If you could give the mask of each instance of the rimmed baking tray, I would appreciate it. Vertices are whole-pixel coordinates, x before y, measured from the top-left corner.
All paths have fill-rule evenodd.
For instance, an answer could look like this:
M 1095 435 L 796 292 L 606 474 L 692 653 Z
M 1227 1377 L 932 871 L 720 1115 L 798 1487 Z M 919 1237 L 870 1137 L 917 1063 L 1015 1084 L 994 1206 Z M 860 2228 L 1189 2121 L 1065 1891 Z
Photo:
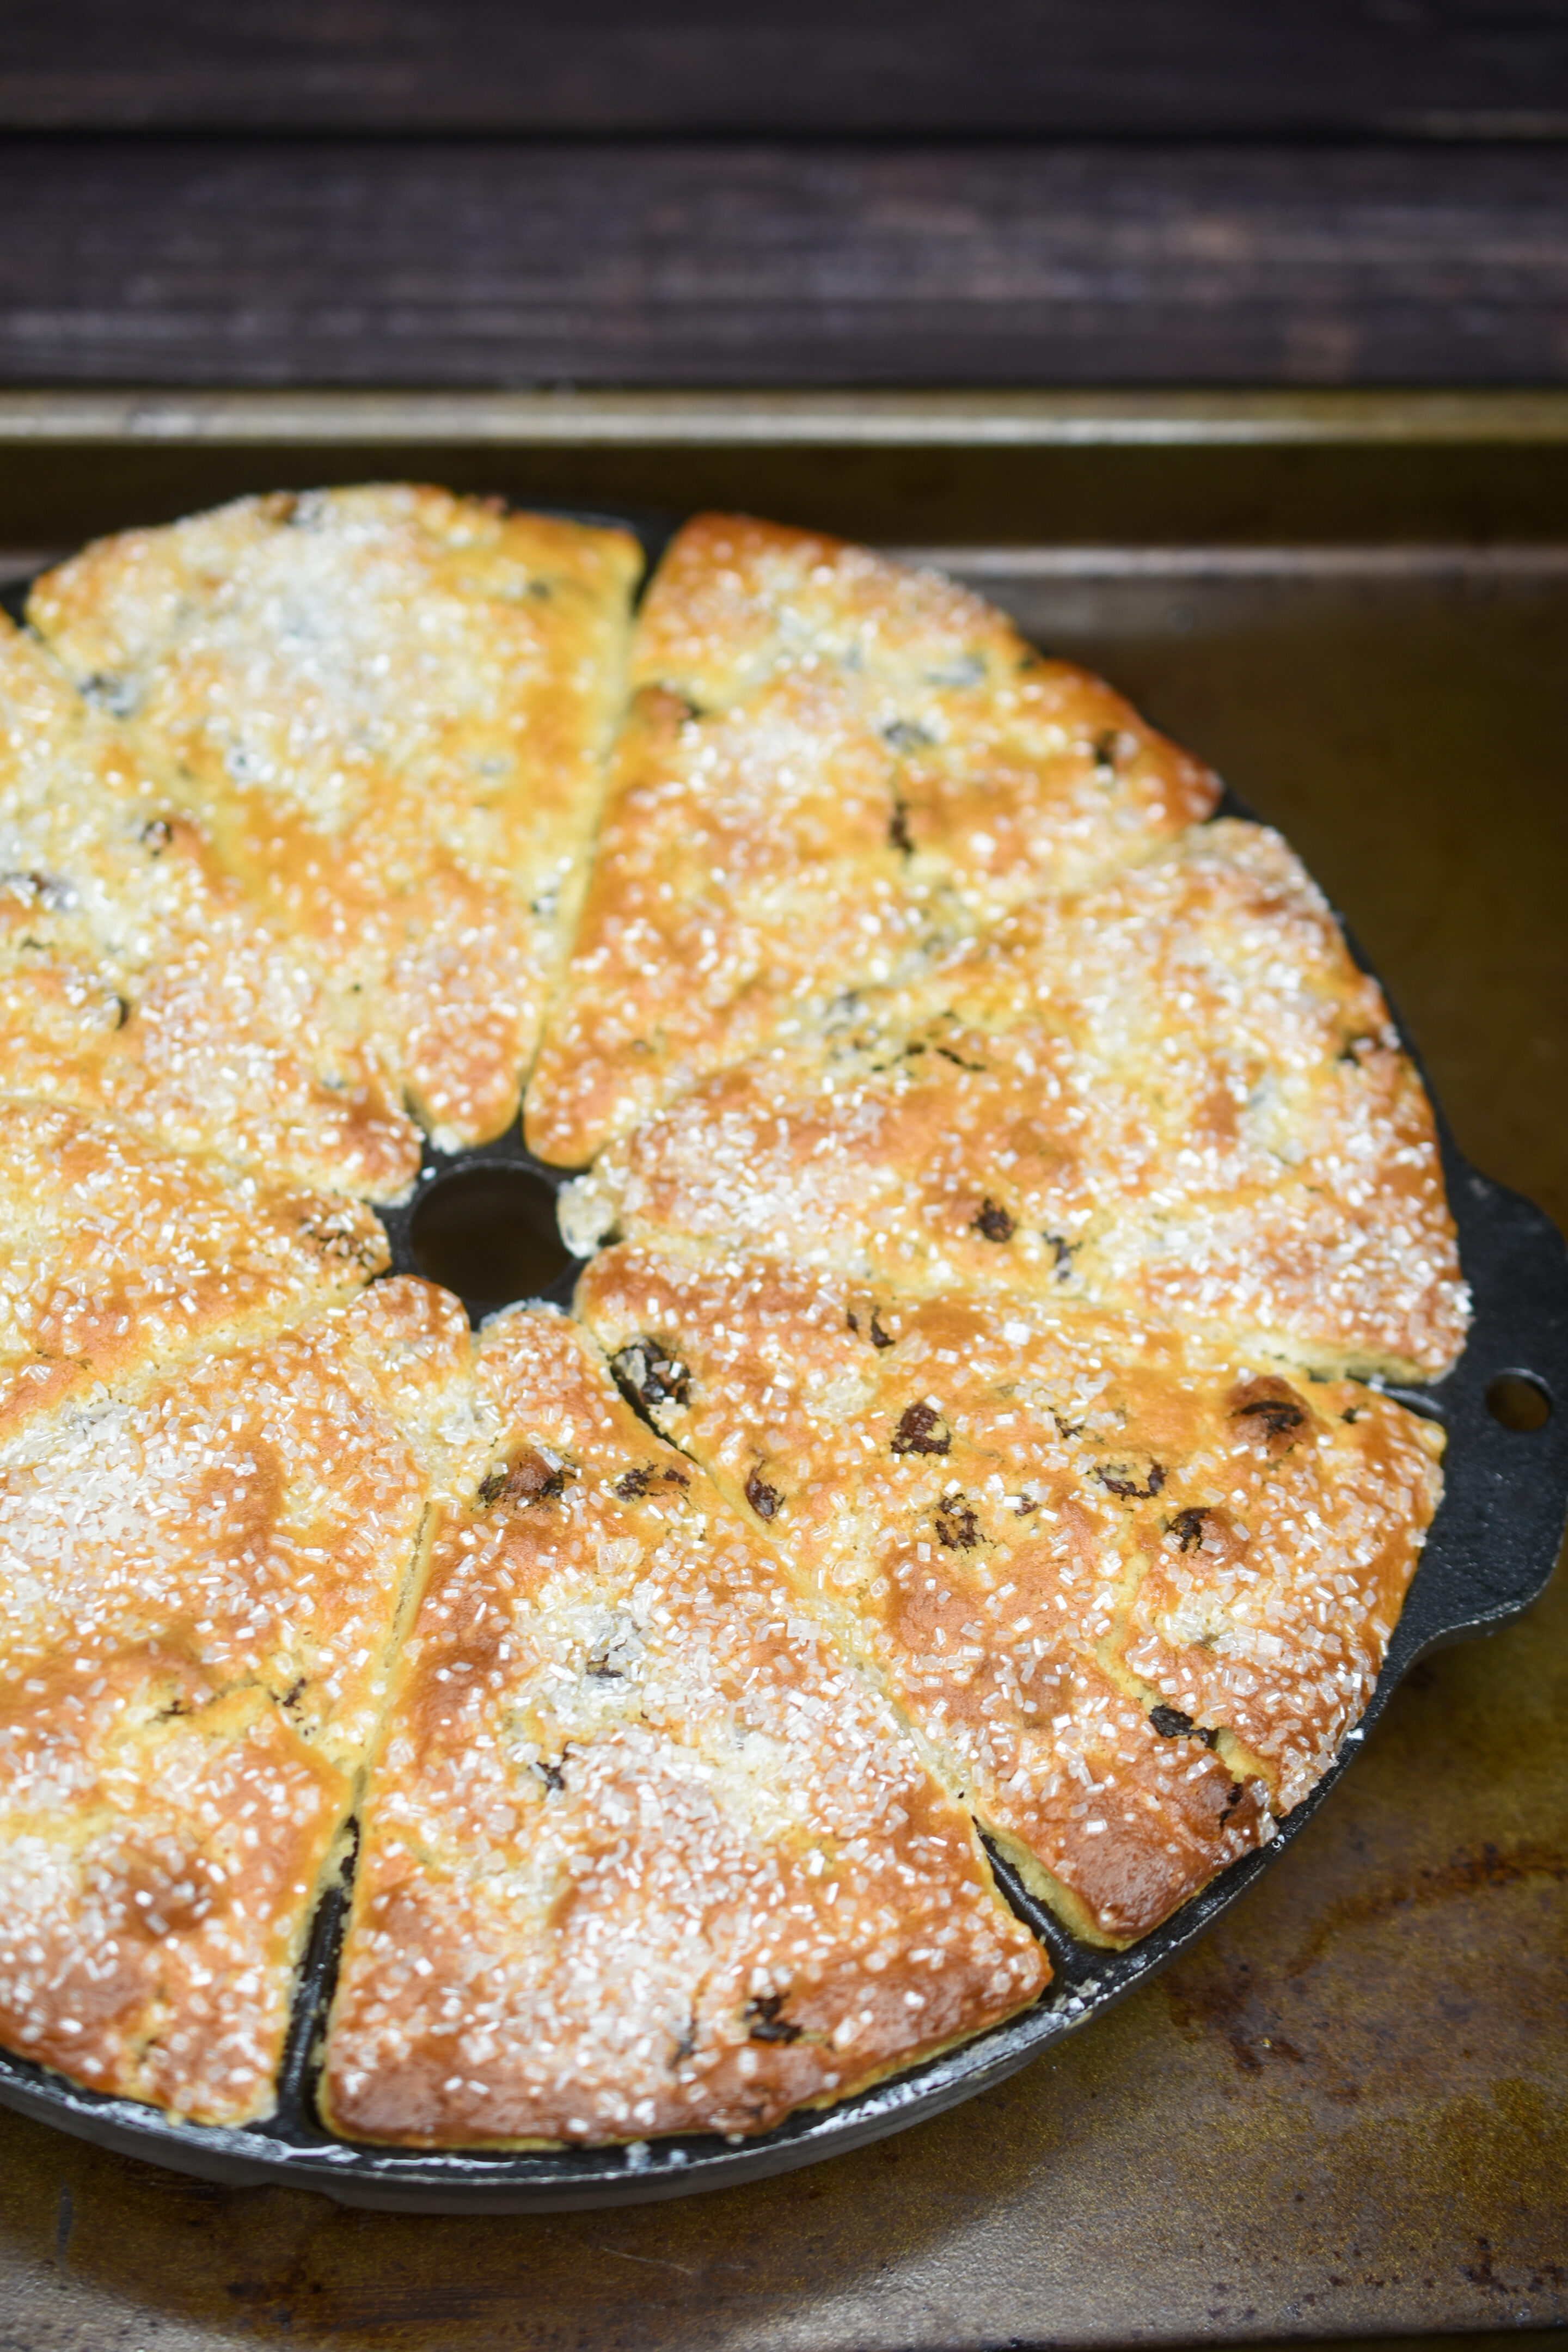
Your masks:
M 447 2155 L 355 2147 L 324 2132 L 314 2116 L 316 2053 L 342 1923 L 342 1896 L 329 1897 L 317 1917 L 294 2011 L 277 2115 L 239 2131 L 172 2123 L 146 2107 L 80 2090 L 27 2062 L 0 2053 L 0 2102 L 108 2147 L 219 2182 L 315 2187 L 344 2203 L 410 2211 L 508 2212 L 627 2203 L 734 2185 L 835 2155 L 936 2113 L 1000 2081 L 1063 2034 L 1079 2028 L 1189 1946 L 1269 1867 L 1327 1798 L 1403 1675 L 1425 1651 L 1509 1621 L 1536 1598 L 1552 1571 L 1568 1505 L 1568 1253 L 1550 1221 L 1525 1201 L 1478 1174 L 1458 1154 L 1443 1129 L 1444 1166 L 1477 1313 L 1462 1360 L 1439 1384 L 1393 1392 L 1442 1421 L 1448 1433 L 1446 1495 L 1370 1706 L 1339 1761 L 1265 1850 L 1243 1859 L 1134 1950 L 1118 1955 L 1077 1943 L 998 1866 L 1005 1891 L 1050 1949 L 1056 1979 L 1042 2002 L 1022 2017 L 826 2111 L 799 2114 L 765 2137 L 735 2144 L 707 2135 L 618 2149 Z M 449 1160 L 426 1156 L 430 1190 L 449 1171 L 510 1165 L 546 1184 L 560 1181 L 510 1140 Z M 1488 1394 L 1507 1412 L 1537 1397 L 1548 1416 L 1533 1430 L 1497 1418 Z M 413 1265 L 407 1213 L 387 1217 L 397 1263 Z

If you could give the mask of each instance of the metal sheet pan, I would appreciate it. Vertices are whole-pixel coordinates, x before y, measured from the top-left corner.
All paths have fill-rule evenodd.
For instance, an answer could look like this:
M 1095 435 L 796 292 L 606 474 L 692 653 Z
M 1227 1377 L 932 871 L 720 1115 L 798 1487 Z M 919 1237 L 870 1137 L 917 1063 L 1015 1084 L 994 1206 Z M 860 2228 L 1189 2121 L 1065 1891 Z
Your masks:
M 1391 560 L 1384 547 L 1378 562 L 1368 565 L 1369 548 L 1337 561 L 1320 549 L 1315 558 L 1293 566 L 1289 547 L 1276 543 L 1261 564 L 1239 567 L 1246 575 L 1242 603 L 1237 607 L 1235 551 L 1228 565 L 1214 560 L 1215 551 L 1199 545 L 1163 550 L 1160 562 L 1110 562 L 1106 548 L 1089 546 L 1075 564 L 1060 549 L 1038 544 L 976 550 L 973 544 L 959 554 L 958 568 L 968 570 L 1017 612 L 1026 624 L 1066 650 L 1088 653 L 1152 706 L 1152 715 L 1218 758 L 1262 804 L 1264 814 L 1282 817 L 1339 897 L 1349 903 L 1353 916 L 1387 970 L 1376 908 L 1381 896 L 1384 911 L 1381 920 L 1398 935 L 1400 898 L 1396 875 L 1385 875 L 1368 898 L 1364 875 L 1352 875 L 1353 887 L 1347 889 L 1292 817 L 1293 812 L 1268 792 L 1268 775 L 1258 777 L 1236 764 L 1215 735 L 1172 708 L 1173 699 L 1207 678 L 1217 696 L 1216 713 L 1223 718 L 1228 709 L 1232 731 L 1244 712 L 1260 742 L 1268 742 L 1268 715 L 1258 694 L 1258 642 L 1272 630 L 1275 640 L 1300 652 L 1316 631 L 1339 629 L 1348 641 L 1361 637 L 1363 652 L 1350 660 L 1349 668 L 1359 684 L 1363 712 L 1383 726 L 1403 724 L 1420 737 L 1425 756 L 1441 749 L 1429 737 L 1429 720 L 1413 717 L 1409 705 L 1401 710 L 1401 688 L 1410 682 L 1398 676 L 1379 682 L 1370 673 L 1380 634 L 1386 640 L 1389 629 L 1413 643 L 1423 638 L 1439 643 L 1455 624 L 1455 604 L 1477 603 L 1477 576 L 1489 569 L 1450 551 L 1444 561 L 1422 562 L 1422 551 Z M 1534 1447 L 1535 1442 L 1500 1429 L 1477 1409 L 1477 1392 L 1492 1360 L 1476 1356 L 1482 1343 L 1519 1365 L 1532 1358 L 1529 1367 L 1561 1383 L 1564 1326 L 1563 1297 L 1552 1298 L 1551 1278 L 1543 1282 L 1531 1268 L 1547 1268 L 1548 1256 L 1533 1257 L 1533 1252 L 1552 1253 L 1552 1264 L 1561 1263 L 1545 1222 L 1526 1213 L 1491 1185 L 1471 1190 L 1457 1167 L 1453 1174 L 1456 1205 L 1461 1215 L 1468 1265 L 1479 1291 L 1489 1303 L 1468 1357 L 1465 1375 L 1455 1375 L 1444 1387 L 1452 1401 L 1445 1409 L 1452 1417 L 1456 1465 L 1475 1425 L 1479 1443 L 1473 1457 L 1479 1468 L 1474 1481 L 1455 1479 L 1455 1499 L 1463 1499 L 1463 1510 L 1455 1514 L 1451 1557 L 1457 1564 L 1458 1585 L 1444 1568 L 1446 1538 L 1435 1538 L 1402 1627 L 1393 1665 L 1408 1666 L 1421 1646 L 1483 1619 L 1497 1621 L 1519 1606 L 1550 1567 L 1552 1501 L 1535 1466 L 1548 1460 L 1561 1464 L 1562 1417 L 1548 1425 L 1545 1448 L 1521 1456 L 1519 1447 Z M 1562 588 L 1552 585 L 1554 575 L 1549 549 L 1538 546 L 1525 568 L 1533 583 L 1521 599 L 1515 572 L 1504 563 L 1502 586 L 1492 581 L 1490 617 L 1482 625 L 1513 647 L 1512 662 L 1518 668 L 1520 625 L 1527 640 L 1540 627 L 1543 610 L 1556 618 L 1564 604 Z M 1324 698 L 1302 692 L 1298 680 L 1298 706 L 1293 711 L 1288 693 L 1273 713 L 1275 730 L 1297 747 L 1296 756 L 1326 778 L 1343 761 L 1345 744 L 1331 693 L 1326 720 L 1314 745 L 1310 724 L 1304 739 L 1300 725 Z M 943 2061 L 923 2077 L 869 2096 L 872 2105 L 885 2101 L 893 2105 L 855 2119 L 867 2129 L 857 2136 L 892 2129 L 908 2118 L 896 2103 L 910 2092 L 929 2102 L 928 2112 L 975 2086 L 969 2076 L 956 2084 L 942 2077 Z M 1068 1953 L 1064 1973 L 1075 1985 L 1066 1998 L 1086 1998 L 1079 1986 L 1086 1976 L 1096 1980 L 1087 2000 L 1098 2007 L 1108 1998 L 1106 1956 Z M 973 2060 L 975 2050 L 984 2053 L 982 2080 L 994 2082 L 1032 2053 L 1007 2046 L 1007 2037 L 1022 2030 L 1016 2026 L 960 2055 Z M 1388 811 L 1418 778 L 1420 763 L 1396 754 L 1385 761 L 1380 798 Z M 811 2136 L 845 2114 L 839 2109 L 829 2116 L 810 2118 L 788 2136 L 784 2161 L 801 2162 L 829 2149 L 811 2145 Z M 1229 1882 L 1205 1900 L 1202 1915 L 1190 1911 L 1166 1933 L 1184 1947 L 1190 1939 L 1189 1931 L 1215 1918 L 1234 1893 Z M 1500 1529 L 1513 1523 L 1510 1514 L 1515 1500 L 1529 1492 L 1531 1526 L 1520 1546 L 1499 1541 Z M 1416 886 L 1430 880 L 1430 845 L 1418 825 L 1411 833 Z M 1375 593 L 1384 601 L 1381 613 L 1368 612 L 1364 589 L 1356 585 L 1370 571 L 1393 575 L 1380 580 Z M 1058 2043 L 1069 2022 L 1087 2012 L 1078 2011 L 1055 2022 L 1038 2040 Z M 1363 745 L 1348 764 L 1366 786 L 1368 764 Z M 1130 1979 L 1136 1984 L 1147 1972 L 1148 1944 L 1126 1958 L 1143 1962 Z M 1258 1875 L 1258 1864 L 1242 1864 L 1235 1894 Z M 633 2183 L 623 2179 L 623 2187 L 658 2193 L 660 2185 L 643 2177 Z M 1527 1307 L 1529 1320 L 1518 1323 L 1510 1319 L 1513 1301 Z M 702 2152 L 694 2147 L 687 2152 L 698 2161 L 675 2170 L 692 2174 L 702 2162 Z M 1504 800 L 1517 799 L 1517 780 L 1498 785 Z M 1440 1049 L 1434 1056 L 1439 1087 L 1447 1092 Z M 1530 939 L 1526 955 L 1550 955 L 1545 943 Z M 1395 994 L 1409 997 L 1403 971 L 1394 972 Z M 1223 656 L 1228 642 L 1231 651 L 1228 706 Z M 1532 896 L 1529 876 L 1520 876 L 1523 887 L 1514 894 L 1528 902 Z M 723 2157 L 754 2158 L 763 2150 L 723 2150 Z M 1379 1690 L 1378 1706 L 1384 1705 L 1393 1673 Z M 1538 1007 L 1550 1031 L 1554 1018 L 1550 1007 Z M 679 2191 L 697 2181 L 678 2180 L 663 2189 Z M 1534 774 L 1542 775 L 1543 746 L 1535 754 Z M 361 472 L 389 470 L 373 463 L 359 466 Z M 850 2144 L 848 2130 L 832 2145 L 842 2147 Z M 286 2161 L 292 2165 L 307 2153 L 302 2148 Z M 1260 594 L 1256 574 L 1268 574 Z M 417 2183 L 415 2193 L 429 2194 L 429 2186 Z M 1488 859 L 1482 857 L 1479 869 L 1489 878 Z M 1477 871 L 1473 860 L 1468 879 L 1473 889 Z M 1248 2317 L 1254 2333 L 1258 2314 L 1256 2309 Z M 473 2183 L 464 2181 L 458 2194 L 470 2192 Z M 1309 820 L 1322 814 L 1307 804 Z M 1556 1359 L 1535 1351 L 1557 1349 Z M 336 2162 L 317 2152 L 317 2163 Z M 1499 598 L 1510 610 L 1500 618 Z M 1417 1012 L 1416 1027 L 1429 1036 Z M 1518 1469 L 1522 1460 L 1530 1465 L 1522 1477 Z M 433 473 L 443 470 L 433 463 L 423 469 Z M 1303 2307 L 1300 2319 L 1308 2321 L 1311 2315 Z M 1440 756 L 1435 772 L 1442 782 Z M 1500 1323 L 1487 1319 L 1500 1311 Z M 1011 583 L 1003 577 L 1012 566 Z M 1421 977 L 1419 955 L 1414 968 Z M 514 2165 L 528 2159 L 502 2159 Z M 1488 1884 L 1484 1870 L 1478 1884 Z M 1510 659 L 1500 665 L 1506 676 Z M 153 2152 L 143 2139 L 142 2152 Z M 1179 574 L 1173 591 L 1172 573 Z M 829 512 L 823 520 L 838 520 Z

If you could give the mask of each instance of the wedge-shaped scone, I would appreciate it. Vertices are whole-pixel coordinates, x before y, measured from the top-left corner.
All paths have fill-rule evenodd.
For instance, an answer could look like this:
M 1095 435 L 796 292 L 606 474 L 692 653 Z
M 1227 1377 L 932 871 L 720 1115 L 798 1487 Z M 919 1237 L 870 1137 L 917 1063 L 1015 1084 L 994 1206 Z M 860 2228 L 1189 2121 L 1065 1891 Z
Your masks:
M 131 1397 L 35 1421 L 0 1453 L 0 2042 L 83 2083 L 205 2122 L 237 2123 L 270 2111 L 292 1980 L 318 1883 L 333 1861 L 382 1700 L 386 1648 L 415 1576 L 428 1493 L 470 1424 L 468 1327 L 457 1304 L 424 1284 L 394 1281 L 271 1342 L 196 1360 Z
M 1037 892 L 1083 886 L 1143 856 L 1215 803 L 1214 777 L 1150 730 L 1099 679 L 1032 652 L 1000 614 L 952 583 L 840 542 L 743 519 L 702 516 L 680 531 L 657 573 L 634 634 L 635 712 L 621 749 L 582 928 L 527 1101 L 531 1145 L 547 1160 L 575 1165 L 694 1078 L 814 1021 L 847 989 L 891 981 Z
M 385 1234 L 370 1210 L 340 1196 L 268 1182 L 258 1175 L 162 1152 L 135 1129 L 48 1104 L 0 1097 L 0 1442 L 41 1411 L 172 1366 L 214 1340 L 231 1348 L 354 1296 L 388 1262 Z
M 767 1546 L 619 1399 L 598 1353 L 572 1322 L 535 1308 L 489 1326 L 479 1349 L 479 1389 L 500 1421 L 496 1451 L 471 1500 L 442 1509 L 416 1628 L 405 1645 L 366 1810 L 353 1903 L 327 2045 L 323 2111 L 348 2136 L 418 2145 L 615 2141 L 682 2131 L 759 2132 L 795 2107 L 834 2098 L 1003 2018 L 1037 1994 L 1050 1973 L 1039 1949 L 998 1896 L 969 1820 L 931 1778 L 887 1708 L 792 1596 Z
M 1439 1495 L 1440 1432 L 1387 1399 L 1351 1382 L 1289 1382 L 1180 1331 L 1082 1309 L 952 1293 L 908 1303 L 758 1258 L 700 1271 L 622 1247 L 594 1262 L 579 1284 L 579 1308 L 644 1406 L 781 1549 L 814 1606 L 832 1609 L 847 1646 L 880 1681 L 987 1832 L 1079 1935 L 1121 1945 L 1152 1928 L 1305 1795 L 1366 1703 Z
M 1037 904 L 1008 919 L 967 955 L 904 990 L 866 993 L 795 1042 L 707 1078 L 617 1144 L 563 1196 L 564 1230 L 584 1255 L 606 1234 L 712 1256 L 752 1247 L 908 1289 L 964 1286 L 1203 1320 L 1244 1347 L 1328 1367 L 1416 1378 L 1443 1371 L 1461 1347 L 1468 1315 L 1430 1107 L 1375 983 L 1357 968 L 1321 894 L 1276 834 L 1229 820 L 1201 828 L 1100 888 Z
M 375 1053 L 363 1045 L 318 961 L 304 946 L 260 922 L 237 885 L 216 867 L 209 845 L 113 727 L 87 709 L 46 652 L 0 615 L 0 1080 L 7 1089 L 130 1121 L 170 1146 L 355 1192 L 389 1197 L 405 1188 L 418 1166 L 418 1139 Z
M 642 557 L 629 534 L 503 510 L 431 488 L 387 486 L 249 499 L 172 526 L 96 543 L 36 587 L 28 614 L 86 693 L 116 714 L 272 919 L 311 940 L 360 997 L 362 1016 L 426 1125 L 446 1146 L 492 1137 L 510 1122 L 574 917 L 603 790 L 603 758 L 622 705 L 630 598 Z

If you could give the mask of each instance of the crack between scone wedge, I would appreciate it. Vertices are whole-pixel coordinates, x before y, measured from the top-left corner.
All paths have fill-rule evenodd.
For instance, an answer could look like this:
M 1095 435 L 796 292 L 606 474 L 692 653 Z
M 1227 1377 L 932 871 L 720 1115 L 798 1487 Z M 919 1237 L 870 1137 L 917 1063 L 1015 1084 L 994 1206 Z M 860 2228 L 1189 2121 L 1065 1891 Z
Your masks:
M 879 1316 L 867 1316 L 864 1286 L 754 1256 L 703 1263 L 623 1245 L 593 1261 L 579 1283 L 579 1311 L 612 1353 L 649 1333 L 686 1368 L 686 1398 L 666 1397 L 656 1414 L 783 1552 L 799 1588 L 854 1624 L 853 1644 L 1025 1880 L 1085 1938 L 1121 1946 L 1150 1931 L 1221 1869 L 1261 1841 L 1318 1778 L 1367 1698 L 1439 1489 L 1432 1428 L 1358 1386 L 1300 1384 L 1248 1367 L 1242 1350 L 1150 1321 L 964 1293 L 909 1297 L 881 1289 Z M 1181 1715 L 1199 1726 L 1198 1738 L 1171 1736 Z
M 0 2035 L 10 2047 L 89 2084 L 200 2121 L 237 2124 L 270 2112 L 294 1975 L 331 1851 L 355 1801 L 359 1770 L 380 1711 L 386 1654 L 418 1580 L 428 1489 L 446 1452 L 439 1423 L 468 1355 L 462 1309 L 426 1284 L 375 1284 L 357 1300 L 240 1349 L 209 1353 L 84 1411 L 25 1429 L 7 1449 L 0 1491 L 11 1636 L 0 1685 L 0 1801 L 11 1817 L 3 1846 L 6 1904 L 0 1933 Z
M 1357 968 L 1321 896 L 1285 843 L 1263 827 L 1229 819 L 1188 830 L 1095 887 L 1028 901 L 966 947 L 901 986 L 859 987 L 838 1006 L 802 1008 L 785 1035 L 688 1082 L 562 1193 L 563 1228 L 584 1255 L 607 1236 L 717 1261 L 738 1250 L 837 1271 L 905 1296 L 964 1287 L 1046 1303 L 1061 1300 L 1235 1334 L 1250 1353 L 1352 1375 L 1431 1378 L 1453 1361 L 1468 1318 L 1430 1106 L 1374 982 Z
M 1037 1942 L 999 1897 L 969 1819 L 931 1777 L 883 1701 L 794 1597 L 773 1555 L 693 1465 L 632 1414 L 588 1334 L 554 1311 L 520 1308 L 494 1319 L 479 1339 L 476 1377 L 497 1437 L 468 1496 L 443 1506 L 418 1619 L 404 1646 L 363 1816 L 363 1841 L 327 2042 L 321 2113 L 343 2137 L 407 2147 L 583 2146 L 709 2130 L 746 2137 L 965 2040 L 1034 1999 L 1050 1973 Z

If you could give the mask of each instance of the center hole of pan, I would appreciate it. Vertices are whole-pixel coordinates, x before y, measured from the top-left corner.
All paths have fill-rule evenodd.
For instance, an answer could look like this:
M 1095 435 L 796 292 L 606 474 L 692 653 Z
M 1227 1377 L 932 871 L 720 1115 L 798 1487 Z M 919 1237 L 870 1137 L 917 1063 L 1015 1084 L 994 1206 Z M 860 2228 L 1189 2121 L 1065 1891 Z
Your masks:
M 575 1264 L 558 1234 L 554 1187 L 525 1168 L 492 1163 L 461 1169 L 434 1180 L 419 1196 L 409 1222 L 409 1244 L 420 1272 L 474 1307 L 486 1309 L 540 1295 Z

